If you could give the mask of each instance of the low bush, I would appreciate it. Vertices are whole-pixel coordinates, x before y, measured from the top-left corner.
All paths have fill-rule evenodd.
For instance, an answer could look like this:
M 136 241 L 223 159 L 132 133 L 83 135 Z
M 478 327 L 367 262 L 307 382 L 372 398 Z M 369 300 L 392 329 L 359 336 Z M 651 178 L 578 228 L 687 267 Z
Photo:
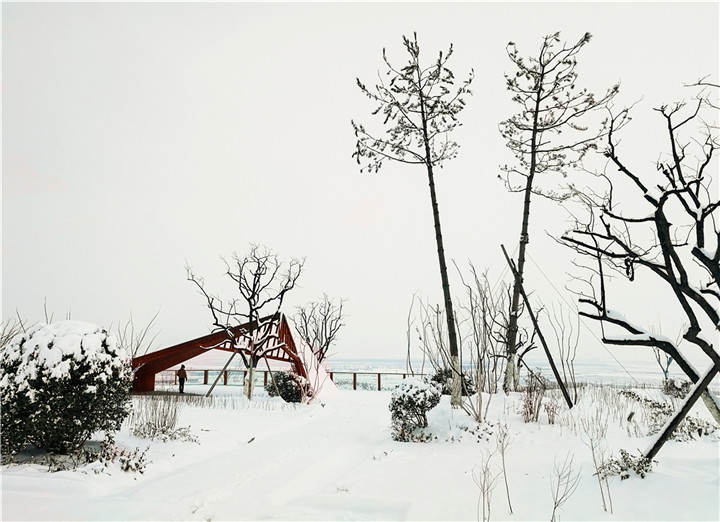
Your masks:
M 52 453 L 64 454 L 79 450 L 95 431 L 116 431 L 130 411 L 132 376 L 129 354 L 117 346 L 114 336 L 105 330 L 92 324 L 75 321 L 65 321 L 48 325 L 39 324 L 18 335 L 4 347 L 0 356 L 0 388 L 2 416 L 2 457 L 7 460 L 30 444 Z
M 540 414 L 543 398 L 548 385 L 547 381 L 539 372 L 530 374 L 526 388 L 522 398 L 523 400 L 521 411 L 524 423 L 533 422 L 537 422 Z M 548 412 L 549 417 L 552 414 Z M 554 422 L 554 414 L 552 419 Z
M 119 447 L 115 442 L 112 434 L 107 434 L 99 452 L 96 456 L 96 460 L 103 463 L 106 468 L 112 463 L 118 463 L 122 471 L 127 472 L 136 472 L 143 474 L 146 468 L 148 462 L 146 456 L 149 447 L 142 451 L 137 448 L 134 450 L 130 450 Z
M 635 456 L 631 455 L 624 449 L 619 449 L 620 457 L 613 457 L 605 461 L 598 467 L 597 472 L 601 478 L 605 479 L 611 476 L 620 476 L 621 480 L 629 479 L 631 471 L 643 478 L 651 471 L 655 461 L 646 458 L 642 455 Z
M 427 412 L 439 404 L 441 396 L 441 390 L 440 386 L 423 378 L 408 377 L 392 392 L 390 405 L 392 438 L 397 441 L 407 442 L 412 441 L 422 441 L 427 440 L 426 434 L 416 433 L 417 428 L 427 428 Z
M 439 370 L 431 377 L 431 381 L 439 386 L 443 395 L 451 395 L 452 390 L 453 370 L 450 368 L 446 368 Z M 462 385 L 461 392 L 462 396 L 470 396 L 476 394 L 476 389 L 470 375 L 466 372 L 462 372 Z
M 132 450 L 118 446 L 115 442 L 113 432 L 107 432 L 103 441 L 98 444 L 97 441 L 91 441 L 82 447 L 64 454 L 58 454 L 35 449 L 24 455 L 17 456 L 13 459 L 8 459 L 7 464 L 14 462 L 20 464 L 30 463 L 46 467 L 48 472 L 73 471 L 86 467 L 81 472 L 86 473 L 91 470 L 94 474 L 110 473 L 114 464 L 123 472 L 133 472 L 144 473 L 148 462 L 146 455 L 149 447 L 142 451 L 138 448 Z
M 663 382 L 662 390 L 664 394 L 674 398 L 682 399 L 687 395 L 692 387 L 692 382 L 688 381 L 684 381 L 676 380 L 672 378 L 665 379 Z
M 653 400 L 649 398 L 641 396 L 633 390 L 621 390 L 619 394 L 635 401 L 646 410 L 648 418 L 649 435 L 654 435 L 660 432 L 667 421 L 674 412 L 673 407 L 669 404 Z M 670 439 L 682 442 L 686 442 L 704 436 L 712 434 L 717 430 L 717 426 L 713 423 L 692 415 L 686 415 L 682 422 L 677 426 L 670 436 Z
M 310 396 L 310 386 L 306 379 L 294 373 L 288 372 L 275 372 L 273 375 L 274 384 L 270 381 L 265 387 L 266 392 L 272 397 L 279 395 L 285 402 L 292 403 L 297 403 L 302 402 L 303 398 Z

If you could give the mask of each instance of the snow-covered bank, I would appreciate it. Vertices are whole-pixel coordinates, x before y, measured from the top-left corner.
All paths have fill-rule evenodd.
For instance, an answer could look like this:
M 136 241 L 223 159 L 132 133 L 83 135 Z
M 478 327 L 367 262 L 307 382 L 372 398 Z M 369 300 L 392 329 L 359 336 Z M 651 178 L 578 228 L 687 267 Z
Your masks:
M 633 475 L 629 480 L 610 479 L 613 514 L 604 511 L 589 449 L 583 443 L 579 420 L 594 413 L 609 420 L 605 445 L 609 451 L 645 449 L 649 437 L 629 437 L 625 411 L 617 411 L 603 393 L 588 394 L 572 412 L 561 413 L 553 426 L 542 412 L 539 423 L 524 424 L 518 412 L 520 395 L 492 397 L 486 424 L 477 425 L 464 413 L 450 408 L 446 397 L 428 416 L 430 430 L 437 438 L 426 444 L 398 443 L 390 438 L 389 392 L 342 391 L 322 405 L 294 406 L 260 396 L 252 405 L 237 395 L 239 387 L 216 388 L 219 396 L 204 406 L 187 404 L 181 408 L 179 425 L 190 426 L 200 443 L 148 441 L 131 436 L 126 425 L 115 439 L 129 448 L 150 446 L 145 474 L 124 473 L 113 465 L 97 475 L 92 464 L 74 471 L 51 473 L 36 465 L 15 465 L 2 467 L 3 520 L 478 520 L 479 489 L 475 482 L 481 462 L 491 453 L 490 466 L 495 475 L 502 470 L 496 444 L 497 423 L 507 424 L 512 439 L 505 458 L 513 511 L 510 515 L 502 475 L 498 476 L 491 499 L 491 520 L 548 520 L 552 511 L 551 483 L 554 463 L 573 455 L 573 470 L 581 474 L 578 490 L 559 511 L 560 520 L 717 520 L 720 509 L 720 461 L 716 435 L 684 443 L 670 441 L 660 453 L 657 466 L 645 479 Z M 190 393 L 201 393 L 206 387 L 188 386 Z M 695 412 L 705 418 L 702 408 Z

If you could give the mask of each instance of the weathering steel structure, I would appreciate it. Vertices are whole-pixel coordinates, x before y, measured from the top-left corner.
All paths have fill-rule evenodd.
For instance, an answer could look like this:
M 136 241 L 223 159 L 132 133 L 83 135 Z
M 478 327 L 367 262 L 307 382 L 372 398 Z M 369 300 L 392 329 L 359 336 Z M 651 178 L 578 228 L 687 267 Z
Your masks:
M 255 322 L 242 324 L 225 330 L 220 330 L 205 336 L 134 358 L 132 362 L 134 373 L 133 388 L 135 392 L 154 392 L 156 374 L 213 349 L 231 352 L 242 352 L 248 359 L 250 355 L 248 340 L 251 331 L 254 338 L 263 340 L 254 347 L 257 360 L 263 358 L 289 363 L 300 376 L 307 377 L 304 367 L 300 358 L 288 323 L 284 314 L 277 314 L 259 319 L 259 327 Z M 231 333 L 234 339 L 229 339 Z

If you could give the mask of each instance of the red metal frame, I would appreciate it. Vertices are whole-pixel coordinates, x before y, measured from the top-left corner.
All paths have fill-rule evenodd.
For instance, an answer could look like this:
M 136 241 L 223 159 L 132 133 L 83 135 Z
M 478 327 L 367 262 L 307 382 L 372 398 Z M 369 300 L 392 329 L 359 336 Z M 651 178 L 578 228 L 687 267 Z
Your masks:
M 133 388 L 135 392 L 146 392 L 154 390 L 156 374 L 178 364 L 214 349 L 232 352 L 240 351 L 249 359 L 251 354 L 244 337 L 251 329 L 256 330 L 256 322 L 243 324 L 230 328 L 233 339 L 229 339 L 228 332 L 221 330 L 199 338 L 141 356 L 132 359 L 134 377 Z M 307 377 L 303 364 L 297 353 L 297 350 L 290 327 L 284 314 L 271 315 L 260 319 L 260 327 L 253 337 L 263 340 L 255 348 L 255 356 L 258 361 L 263 358 L 291 363 L 298 375 Z

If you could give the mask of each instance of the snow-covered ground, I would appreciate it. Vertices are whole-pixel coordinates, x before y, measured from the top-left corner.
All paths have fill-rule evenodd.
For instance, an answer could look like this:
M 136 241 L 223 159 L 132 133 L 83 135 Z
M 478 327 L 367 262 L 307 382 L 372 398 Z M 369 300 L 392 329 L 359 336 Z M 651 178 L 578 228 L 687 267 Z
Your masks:
M 98 463 L 88 464 L 76 470 L 51 473 L 37 464 L 2 466 L 2 512 L 3 520 L 480 520 L 480 467 L 488 458 L 495 481 L 490 504 L 490 520 L 549 520 L 553 509 L 551 483 L 556 480 L 553 469 L 572 456 L 573 475 L 579 473 L 579 487 L 556 514 L 559 520 L 718 520 L 720 516 L 720 447 L 716 434 L 686 443 L 670 442 L 661 450 L 655 470 L 643 479 L 633 474 L 628 480 L 610 479 L 612 513 L 604 511 L 589 448 L 584 444 L 580 418 L 609 422 L 604 447 L 615 454 L 622 448 L 632 453 L 646 448 L 651 438 L 627 434 L 635 429 L 625 421 L 631 410 L 643 415 L 630 401 L 619 400 L 609 388 L 589 391 L 572 411 L 563 411 L 551 426 L 544 411 L 538 423 L 524 423 L 519 413 L 521 394 L 491 398 L 486 423 L 477 425 L 463 411 L 450 409 L 447 397 L 429 415 L 429 430 L 437 438 L 427 443 L 397 443 L 390 438 L 389 392 L 343 391 L 312 405 L 287 405 L 277 398 L 269 399 L 260 388 L 252 405 L 239 395 L 240 387 L 218 387 L 212 400 L 183 403 L 178 425 L 189 427 L 199 442 L 149 440 L 133 437 L 127 424 L 116 437 L 117 443 L 130 449 L 148 447 L 145 473 L 124 473 L 116 463 L 102 470 Z M 510 515 L 496 439 L 499 425 L 508 426 L 511 439 L 506 455 L 507 476 L 513 511 Z M 185 389 L 191 394 L 202 394 L 206 386 L 190 385 Z M 693 413 L 709 419 L 701 405 Z M 643 418 L 638 418 L 638 427 L 644 431 Z

